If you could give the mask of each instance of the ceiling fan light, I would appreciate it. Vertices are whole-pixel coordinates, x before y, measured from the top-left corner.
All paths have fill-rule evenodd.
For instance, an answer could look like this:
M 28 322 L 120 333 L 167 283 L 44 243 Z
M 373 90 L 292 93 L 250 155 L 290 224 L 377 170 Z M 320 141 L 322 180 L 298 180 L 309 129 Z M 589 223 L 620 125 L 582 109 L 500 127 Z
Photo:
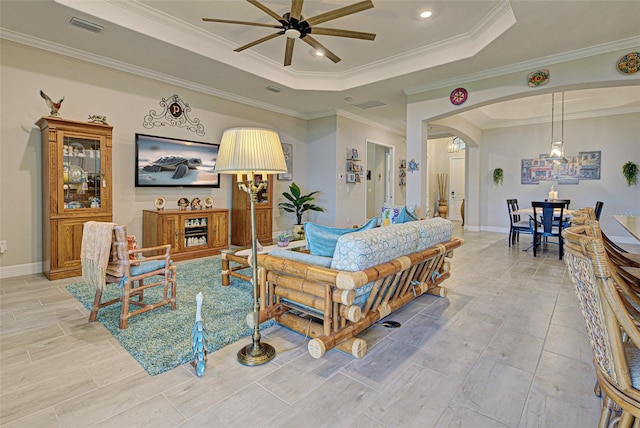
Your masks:
M 293 39 L 299 38 L 301 34 L 299 30 L 292 28 L 290 28 L 285 31 L 286 38 Z

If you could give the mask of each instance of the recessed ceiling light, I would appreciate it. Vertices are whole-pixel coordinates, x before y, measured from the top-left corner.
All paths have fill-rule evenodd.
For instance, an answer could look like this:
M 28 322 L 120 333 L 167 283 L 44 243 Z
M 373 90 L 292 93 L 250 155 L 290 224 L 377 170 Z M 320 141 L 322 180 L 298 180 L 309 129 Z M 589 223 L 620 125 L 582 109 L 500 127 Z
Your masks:
M 428 10 L 424 11 L 420 14 L 420 17 L 424 19 L 428 18 L 432 16 L 432 12 Z
M 320 51 L 321 50 L 316 50 L 315 53 L 315 55 L 319 57 L 323 57 L 324 56 L 324 52 Z

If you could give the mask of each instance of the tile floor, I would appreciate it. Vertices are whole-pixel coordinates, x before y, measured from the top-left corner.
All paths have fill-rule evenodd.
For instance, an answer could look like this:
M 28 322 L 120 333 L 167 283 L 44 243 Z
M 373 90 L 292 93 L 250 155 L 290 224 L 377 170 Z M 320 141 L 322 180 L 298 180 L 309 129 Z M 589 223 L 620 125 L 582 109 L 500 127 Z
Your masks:
M 40 275 L 3 279 L 0 286 L 0 425 L 10 427 L 141 427 L 224 427 L 231 426 L 302 427 L 597 427 L 600 401 L 593 393 L 595 378 L 590 349 L 572 285 L 554 247 L 536 258 L 524 251 L 528 236 L 516 247 L 508 248 L 505 234 L 462 231 L 458 226 L 455 233 L 467 240 L 452 259 L 452 277 L 446 281 L 449 297 L 423 296 L 388 318 L 403 323 L 401 328 L 389 329 L 377 324 L 364 333 L 370 348 L 365 358 L 357 360 L 336 350 L 317 360 L 310 357 L 300 335 L 278 326 L 265 330 L 263 338 L 279 351 L 274 361 L 258 368 L 238 365 L 235 355 L 248 339 L 211 354 L 205 377 L 196 378 L 189 364 L 151 378 L 99 323 L 87 324 L 88 312 L 64 288 L 75 279 L 50 282 Z

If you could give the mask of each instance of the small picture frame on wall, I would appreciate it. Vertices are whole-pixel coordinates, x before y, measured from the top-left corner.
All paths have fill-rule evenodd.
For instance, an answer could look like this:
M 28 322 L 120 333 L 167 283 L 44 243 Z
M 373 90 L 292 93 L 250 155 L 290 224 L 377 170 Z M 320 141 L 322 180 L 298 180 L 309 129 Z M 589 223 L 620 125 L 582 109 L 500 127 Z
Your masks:
M 285 161 L 287 168 L 287 173 L 277 174 L 277 179 L 285 181 L 293 181 L 293 166 L 292 164 L 293 160 L 293 156 L 292 152 L 293 148 L 292 144 L 286 143 L 281 143 L 282 148 L 285 159 Z
M 347 173 L 347 175 L 346 179 L 347 183 L 355 183 L 356 181 L 356 174 L 354 173 Z
M 351 155 L 352 159 L 358 159 L 358 153 L 357 149 L 353 148 L 352 150 L 352 154 Z

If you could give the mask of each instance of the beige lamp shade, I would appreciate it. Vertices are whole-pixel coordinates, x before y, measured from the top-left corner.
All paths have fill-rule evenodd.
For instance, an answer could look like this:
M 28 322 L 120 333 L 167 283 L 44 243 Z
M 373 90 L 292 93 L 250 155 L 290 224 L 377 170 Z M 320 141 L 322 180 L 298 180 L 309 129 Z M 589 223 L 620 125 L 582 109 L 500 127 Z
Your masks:
M 224 131 L 216 163 L 216 172 L 224 174 L 251 173 L 261 172 L 269 174 L 286 173 L 287 169 L 278 133 L 272 130 L 260 128 L 233 128 Z

